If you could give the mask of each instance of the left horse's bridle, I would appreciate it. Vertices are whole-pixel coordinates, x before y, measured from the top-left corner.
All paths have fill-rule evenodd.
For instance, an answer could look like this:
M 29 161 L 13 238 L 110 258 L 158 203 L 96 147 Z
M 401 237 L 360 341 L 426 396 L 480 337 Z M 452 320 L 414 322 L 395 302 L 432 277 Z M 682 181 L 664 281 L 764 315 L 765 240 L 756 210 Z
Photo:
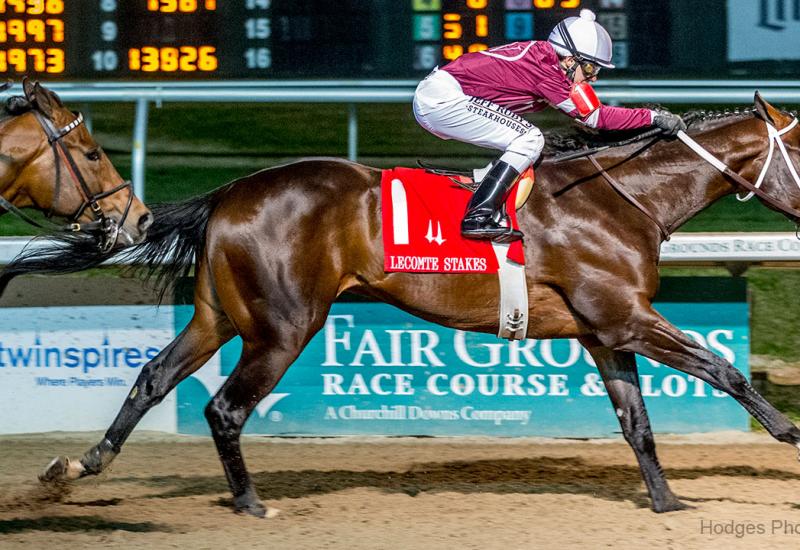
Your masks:
M 83 114 L 77 113 L 74 121 L 59 129 L 55 127 L 52 121 L 34 109 L 33 113 L 44 130 L 55 157 L 56 177 L 53 199 L 50 212 L 48 217 L 52 216 L 58 201 L 61 182 L 61 161 L 63 160 L 72 180 L 82 197 L 83 201 L 68 219 L 72 222 L 69 226 L 70 231 L 100 232 L 100 247 L 103 252 L 109 251 L 115 244 L 118 238 L 119 232 L 129 213 L 133 197 L 130 181 L 126 181 L 110 190 L 96 193 L 92 193 L 74 159 L 62 140 L 67 135 L 81 125 L 84 121 Z M 128 188 L 128 199 L 122 216 L 119 222 L 115 221 L 104 213 L 98 201 Z M 77 221 L 83 214 L 88 207 L 95 219 L 90 222 L 81 224 Z
M 44 225 L 26 215 L 22 210 L 0 195 L 0 206 L 16 215 L 31 225 L 45 229 L 74 232 L 99 233 L 99 248 L 104 252 L 108 252 L 116 244 L 120 230 L 128 215 L 132 204 L 133 194 L 130 181 L 126 181 L 110 190 L 96 193 L 92 192 L 70 152 L 61 140 L 84 122 L 83 114 L 78 113 L 72 122 L 61 128 L 55 127 L 50 119 L 35 109 L 32 112 L 44 131 L 55 156 L 55 185 L 51 208 L 47 214 L 48 224 Z M 56 209 L 61 187 L 61 166 L 62 160 L 75 186 L 82 198 L 82 202 L 73 214 L 67 216 L 68 224 L 62 225 L 49 222 Z M 119 222 L 107 216 L 98 202 L 128 187 L 128 200 L 122 216 Z M 77 222 L 87 208 L 91 210 L 95 220 L 84 223 Z

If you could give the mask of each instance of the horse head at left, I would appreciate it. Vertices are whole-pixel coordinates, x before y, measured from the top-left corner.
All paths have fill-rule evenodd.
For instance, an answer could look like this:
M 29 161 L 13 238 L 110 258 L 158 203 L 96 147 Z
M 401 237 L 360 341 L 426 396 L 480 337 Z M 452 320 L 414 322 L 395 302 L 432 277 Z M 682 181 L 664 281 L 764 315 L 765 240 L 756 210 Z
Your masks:
M 40 84 L 24 79 L 23 95 L 10 97 L 5 104 L 5 112 L 0 115 L 0 209 L 19 212 L 19 208 L 31 207 L 44 212 L 47 216 L 67 219 L 64 228 L 92 236 L 103 251 L 137 243 L 144 239 L 153 218 L 146 206 L 134 195 L 130 182 L 124 181 L 107 156 L 88 131 L 81 114 L 68 110 L 57 95 Z

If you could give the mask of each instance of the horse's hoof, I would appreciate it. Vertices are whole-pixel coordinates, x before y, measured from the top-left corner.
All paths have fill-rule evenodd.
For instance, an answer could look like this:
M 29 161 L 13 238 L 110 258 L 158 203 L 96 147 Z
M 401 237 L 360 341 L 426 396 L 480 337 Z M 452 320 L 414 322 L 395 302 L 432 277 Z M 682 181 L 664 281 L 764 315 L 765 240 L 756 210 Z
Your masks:
M 280 512 L 278 508 L 265 507 L 262 503 L 258 502 L 242 506 L 237 506 L 235 510 L 236 514 L 245 514 L 253 516 L 253 517 L 269 519 L 276 517 Z
M 73 461 L 66 457 L 58 457 L 53 459 L 38 477 L 41 483 L 54 483 L 70 481 L 78 479 L 84 475 L 85 471 L 84 467 L 80 461 Z
M 268 508 L 264 506 L 259 498 L 255 489 L 250 485 L 242 494 L 234 497 L 233 501 L 234 509 L 237 514 L 246 514 L 260 518 L 272 518 L 279 514 L 279 510 L 274 508 Z
M 262 503 L 257 501 L 247 504 L 234 506 L 237 514 L 245 514 L 260 518 L 270 519 L 278 515 L 279 511 L 278 509 L 265 507 Z
M 653 502 L 652 509 L 655 513 L 661 513 L 685 510 L 694 509 L 694 507 L 686 504 L 677 499 L 675 497 L 668 499 L 664 502 L 658 503 Z

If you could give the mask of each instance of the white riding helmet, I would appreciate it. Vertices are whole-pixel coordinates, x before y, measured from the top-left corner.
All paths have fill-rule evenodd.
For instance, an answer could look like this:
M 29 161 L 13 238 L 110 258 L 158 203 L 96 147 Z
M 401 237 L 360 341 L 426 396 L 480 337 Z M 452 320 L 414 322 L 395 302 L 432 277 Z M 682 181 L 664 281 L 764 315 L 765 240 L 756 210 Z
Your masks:
M 612 56 L 612 41 L 607 31 L 599 24 L 595 22 L 596 16 L 590 9 L 581 9 L 579 17 L 569 17 L 560 22 L 551 32 L 548 39 L 558 54 L 562 56 L 573 56 L 596 63 L 602 67 L 609 68 L 615 68 L 611 62 Z

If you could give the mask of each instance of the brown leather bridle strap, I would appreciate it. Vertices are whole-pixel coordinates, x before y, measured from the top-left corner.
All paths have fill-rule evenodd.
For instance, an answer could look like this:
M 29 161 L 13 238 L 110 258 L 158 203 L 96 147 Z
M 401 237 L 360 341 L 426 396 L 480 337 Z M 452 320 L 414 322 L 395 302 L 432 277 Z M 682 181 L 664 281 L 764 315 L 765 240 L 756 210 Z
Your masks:
M 737 184 L 756 195 L 764 202 L 768 204 L 777 210 L 791 217 L 795 221 L 800 221 L 800 211 L 785 205 L 779 202 L 759 188 L 756 187 L 741 176 L 726 166 L 722 173 L 734 180 Z
M 757 196 L 764 202 L 793 219 L 796 222 L 800 222 L 800 211 L 779 202 L 758 187 L 762 180 L 771 160 L 771 155 L 767 158 L 767 163 L 762 169 L 762 173 L 755 185 L 746 180 L 710 153 L 684 132 L 679 132 L 677 137 L 697 154 L 726 176 L 733 180 L 736 184 Z M 770 139 L 780 140 L 782 135 L 797 125 L 797 120 L 795 120 L 783 130 L 777 131 L 771 125 L 767 124 L 770 129 Z M 789 164 L 789 170 L 796 174 L 787 155 L 784 160 Z
M 657 225 L 661 232 L 663 240 L 669 241 L 670 237 L 670 229 L 664 224 L 644 205 L 632 195 L 625 190 L 599 163 L 593 155 L 586 156 L 603 177 L 616 192 L 638 209 L 646 216 Z

